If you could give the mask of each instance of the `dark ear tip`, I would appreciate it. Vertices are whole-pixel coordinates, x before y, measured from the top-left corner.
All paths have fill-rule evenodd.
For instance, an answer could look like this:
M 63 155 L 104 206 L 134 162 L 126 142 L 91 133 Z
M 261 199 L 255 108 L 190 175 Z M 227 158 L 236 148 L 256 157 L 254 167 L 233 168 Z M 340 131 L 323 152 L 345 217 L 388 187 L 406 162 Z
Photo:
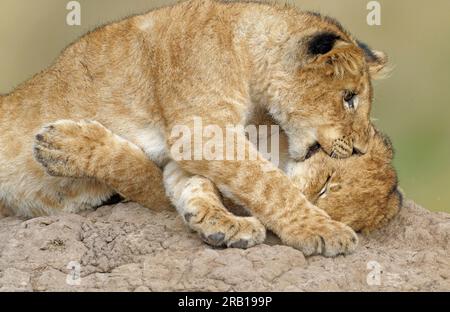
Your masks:
M 378 63 L 383 64 L 387 63 L 387 55 L 382 52 L 373 50 L 365 43 L 358 40 L 357 41 L 358 46 L 359 46 L 364 52 L 366 59 L 369 63 Z
M 334 33 L 330 32 L 323 32 L 313 36 L 308 45 L 308 53 L 312 55 L 326 54 L 327 53 L 332 50 L 334 45 L 336 41 L 340 39 L 340 36 Z

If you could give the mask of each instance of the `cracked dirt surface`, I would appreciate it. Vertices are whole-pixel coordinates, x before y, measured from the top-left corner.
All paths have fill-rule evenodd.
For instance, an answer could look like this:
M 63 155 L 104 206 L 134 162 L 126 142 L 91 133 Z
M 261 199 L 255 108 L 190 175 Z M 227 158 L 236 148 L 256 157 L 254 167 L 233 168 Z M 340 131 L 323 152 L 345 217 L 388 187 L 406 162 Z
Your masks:
M 329 259 L 318 256 L 305 258 L 302 253 L 292 248 L 280 245 L 275 237 L 269 237 L 267 243 L 247 250 L 231 249 L 214 249 L 201 242 L 195 233 L 189 232 L 175 212 L 152 212 L 133 203 L 123 203 L 76 215 L 64 215 L 38 218 L 24 221 L 16 218 L 0 219 L 0 291 L 245 291 L 284 291 L 383 290 L 450 290 L 450 214 L 432 213 L 407 200 L 399 215 L 385 228 L 367 237 L 360 236 L 360 244 L 355 254 Z M 74 277 L 79 263 L 81 278 Z

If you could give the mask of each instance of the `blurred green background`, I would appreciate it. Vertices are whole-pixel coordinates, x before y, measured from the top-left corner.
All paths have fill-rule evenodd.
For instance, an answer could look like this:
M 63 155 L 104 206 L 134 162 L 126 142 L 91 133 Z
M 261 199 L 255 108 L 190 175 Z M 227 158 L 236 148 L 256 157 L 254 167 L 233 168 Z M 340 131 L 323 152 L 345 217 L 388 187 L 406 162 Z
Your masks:
M 421 0 L 381 0 L 381 26 L 369 26 L 366 21 L 368 0 L 299 0 L 287 2 L 306 10 L 312 10 L 335 17 L 358 38 L 375 48 L 387 52 L 394 70 L 389 79 L 375 82 L 375 99 L 373 115 L 378 126 L 392 138 L 396 151 L 395 164 L 400 176 L 400 184 L 406 195 L 430 210 L 450 212 L 450 128 L 449 124 L 450 108 L 450 0 L 425 1 Z M 81 26 L 67 26 L 66 20 L 68 0 L 0 0 L 0 93 L 7 93 L 37 72 L 50 65 L 63 48 L 82 34 L 98 25 L 163 5 L 170 4 L 176 1 L 152 0 L 80 0 L 82 12 Z

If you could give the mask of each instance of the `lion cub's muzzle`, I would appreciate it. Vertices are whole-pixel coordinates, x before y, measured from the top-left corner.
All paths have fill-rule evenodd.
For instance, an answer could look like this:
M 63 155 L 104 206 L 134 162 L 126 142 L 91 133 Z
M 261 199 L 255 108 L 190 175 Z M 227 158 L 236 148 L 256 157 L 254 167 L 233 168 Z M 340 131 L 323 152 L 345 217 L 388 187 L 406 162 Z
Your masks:
M 341 159 L 349 157 L 353 155 L 362 155 L 366 153 L 366 150 L 362 151 L 353 145 L 351 141 L 347 141 L 344 139 L 338 139 L 333 142 L 332 147 L 330 152 L 326 152 L 321 146 L 318 142 L 309 147 L 306 155 L 304 160 L 308 159 L 315 155 L 319 150 L 323 150 L 333 158 Z
M 332 143 L 332 147 L 330 155 L 333 158 L 341 159 L 351 157 L 349 156 L 356 155 L 361 155 L 365 153 L 365 149 L 363 150 L 360 149 L 355 146 L 353 140 L 349 137 L 345 137 L 337 139 Z
M 347 158 L 353 155 L 364 155 L 367 151 L 367 147 L 366 145 L 362 145 L 360 146 L 356 144 L 355 143 L 351 138 L 347 137 L 345 137 L 334 140 L 331 148 L 330 157 L 340 159 Z

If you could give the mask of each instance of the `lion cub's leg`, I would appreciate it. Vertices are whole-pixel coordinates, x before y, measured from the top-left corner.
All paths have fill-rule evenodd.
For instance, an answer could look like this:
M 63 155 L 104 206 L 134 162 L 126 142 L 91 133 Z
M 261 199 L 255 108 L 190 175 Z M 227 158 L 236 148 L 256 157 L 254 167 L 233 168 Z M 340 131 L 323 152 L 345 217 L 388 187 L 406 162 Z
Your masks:
M 220 246 L 225 245 L 230 247 L 245 248 L 253 246 L 262 243 L 265 239 L 265 227 L 261 224 L 259 220 L 253 217 L 240 217 L 236 216 L 230 212 L 224 207 L 218 191 L 213 183 L 205 177 L 192 175 L 180 168 L 176 162 L 172 161 L 164 169 L 164 182 L 167 193 L 176 207 L 178 212 L 182 215 L 186 223 L 194 230 L 199 233 L 203 240 L 209 244 L 216 246 Z
M 156 209 L 165 209 L 171 206 L 167 198 L 162 181 L 162 172 L 153 162 L 149 160 L 141 149 L 132 143 L 116 135 L 96 121 L 85 121 L 77 122 L 69 120 L 61 120 L 44 127 L 36 137 L 34 149 L 35 158 L 42 164 L 50 175 L 57 176 L 80 178 L 86 177 L 95 178 L 111 187 L 123 196 L 144 206 Z
M 90 177 L 103 181 L 125 197 L 148 207 L 168 207 L 169 203 L 162 184 L 163 178 L 161 171 L 145 154 L 139 147 L 117 136 L 97 122 L 62 120 L 47 126 L 36 136 L 36 141 L 34 150 L 36 159 L 45 167 L 48 173 L 55 176 L 76 177 Z M 178 210 L 192 229 L 198 232 L 207 243 L 217 246 L 222 245 L 243 248 L 249 247 L 263 242 L 265 238 L 265 227 L 254 217 L 236 217 L 225 209 L 215 187 L 208 179 L 198 176 L 193 176 L 184 171 L 173 162 L 165 167 L 165 182 L 169 193 Z

